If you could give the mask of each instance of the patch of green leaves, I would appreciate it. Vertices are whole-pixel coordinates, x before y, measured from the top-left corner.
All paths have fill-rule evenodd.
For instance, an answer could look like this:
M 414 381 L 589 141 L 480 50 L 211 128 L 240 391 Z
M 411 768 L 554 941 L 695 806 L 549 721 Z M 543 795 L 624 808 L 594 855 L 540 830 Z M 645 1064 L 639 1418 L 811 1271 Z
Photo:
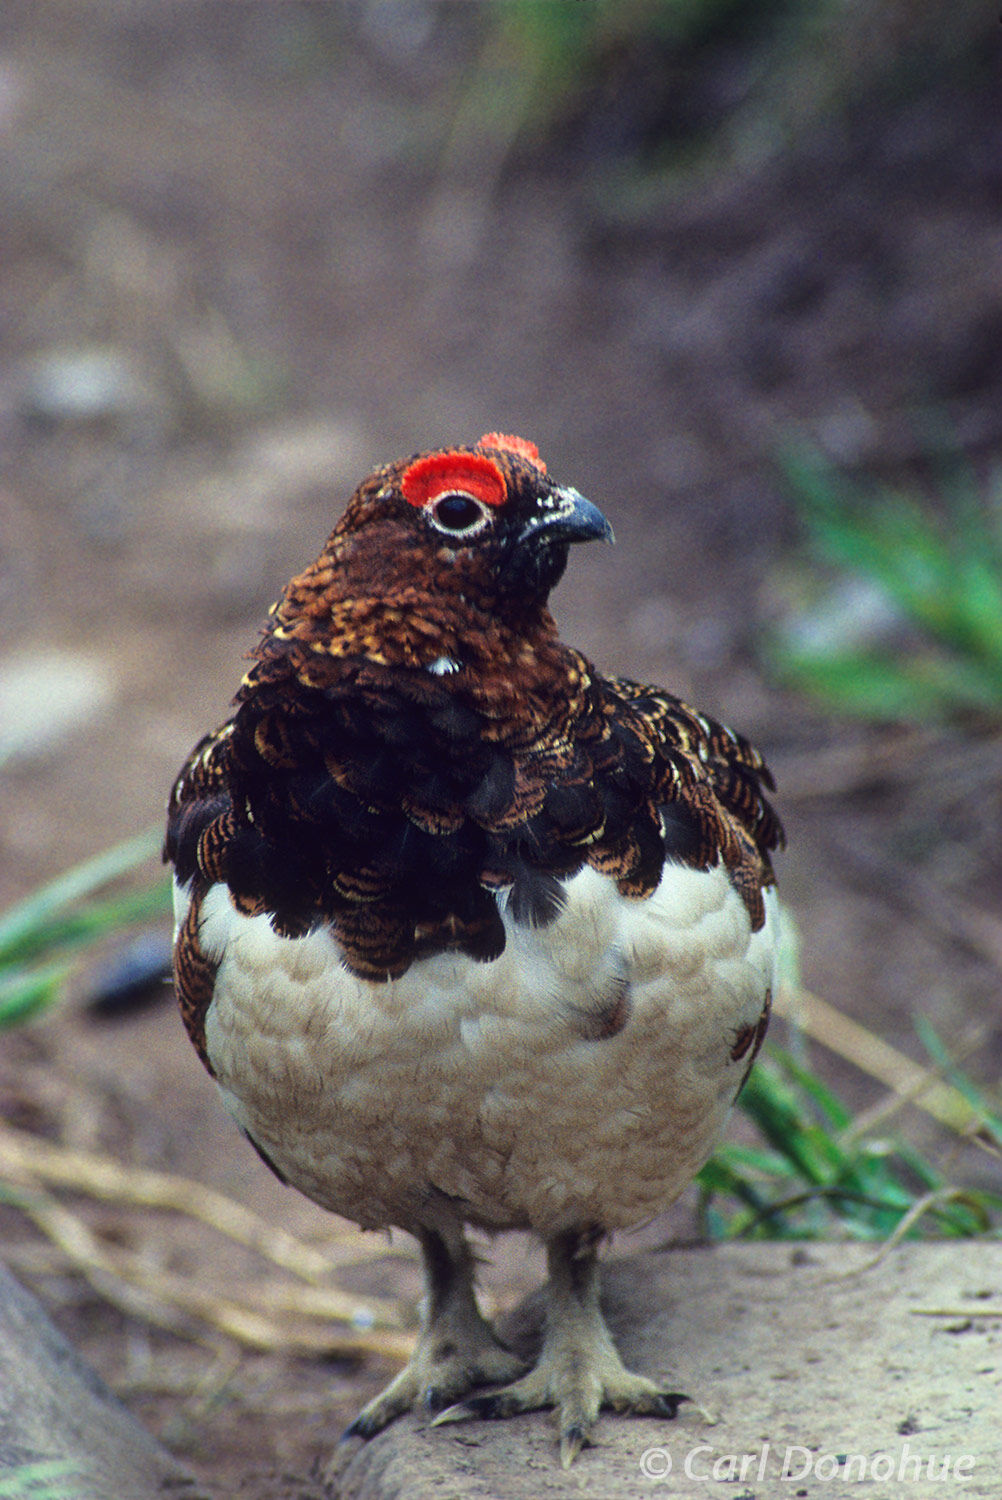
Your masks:
M 874 719 L 932 721 L 965 715 L 1002 717 L 1002 477 L 983 495 L 956 480 L 944 485 L 937 503 L 884 486 L 865 487 L 851 483 L 814 455 L 801 452 L 785 457 L 784 469 L 815 556 L 834 569 L 863 580 L 883 598 L 889 616 L 899 620 L 901 640 L 892 643 L 846 639 L 822 631 L 811 634 L 789 627 L 778 633 L 766 649 L 773 665 L 788 682 L 819 697 L 832 709 Z
M 73 955 L 108 935 L 138 923 L 161 919 L 170 908 L 168 879 L 135 889 L 100 894 L 109 886 L 132 874 L 159 852 L 160 833 L 147 832 L 107 851 L 61 875 L 0 916 L 0 1029 L 22 1023 L 55 1003 L 73 969 Z
M 929 1161 L 907 1143 L 855 1135 L 851 1113 L 826 1085 L 785 1051 L 772 1045 L 756 1064 L 740 1096 L 739 1107 L 757 1128 L 762 1145 L 724 1144 L 698 1175 L 704 1231 L 709 1238 L 795 1239 L 833 1237 L 883 1241 L 897 1232 L 911 1238 L 924 1235 L 967 1236 L 993 1232 L 1002 1213 L 1002 1195 L 954 1188 Z M 1002 1122 L 966 1079 L 963 1088 L 997 1138 L 1002 1140 Z

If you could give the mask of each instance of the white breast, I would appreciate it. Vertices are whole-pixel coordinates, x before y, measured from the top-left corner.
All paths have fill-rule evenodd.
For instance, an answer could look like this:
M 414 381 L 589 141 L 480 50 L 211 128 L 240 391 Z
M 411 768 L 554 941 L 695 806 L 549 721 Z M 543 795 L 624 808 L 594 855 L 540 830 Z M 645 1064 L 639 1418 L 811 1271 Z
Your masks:
M 587 1222 L 618 1228 L 641 1222 L 677 1197 L 714 1146 L 748 1061 L 730 1057 L 736 1035 L 757 1021 L 772 981 L 776 913 L 768 891 L 766 927 L 752 935 L 744 905 L 720 867 L 705 873 L 669 865 L 656 894 L 644 902 L 622 899 L 608 879 L 587 868 L 567 882 L 567 909 L 546 929 L 517 926 L 506 916 L 507 947 L 498 960 L 485 965 L 458 954 L 419 960 L 399 979 L 378 985 L 350 975 L 329 932 L 292 940 L 275 936 L 266 919 L 236 913 L 224 885 L 213 886 L 202 905 L 201 943 L 220 969 L 206 1024 L 207 1047 L 228 1107 L 289 1181 L 320 1203 L 367 1226 L 416 1226 L 429 1192 L 449 1194 L 468 1221 L 492 1227 L 530 1227 L 547 1234 Z M 615 1034 L 596 1037 L 595 1019 L 617 994 L 623 997 Z

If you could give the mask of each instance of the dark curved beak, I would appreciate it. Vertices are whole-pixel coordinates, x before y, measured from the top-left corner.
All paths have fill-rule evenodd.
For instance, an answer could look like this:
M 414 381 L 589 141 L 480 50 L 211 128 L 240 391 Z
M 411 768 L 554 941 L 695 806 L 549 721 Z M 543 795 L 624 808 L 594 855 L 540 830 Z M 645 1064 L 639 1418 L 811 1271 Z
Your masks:
M 614 542 L 614 534 L 610 523 L 601 511 L 572 487 L 560 487 L 539 498 L 538 513 L 524 525 L 517 539 L 519 545 L 530 539 L 543 544 L 581 542 L 595 540 Z

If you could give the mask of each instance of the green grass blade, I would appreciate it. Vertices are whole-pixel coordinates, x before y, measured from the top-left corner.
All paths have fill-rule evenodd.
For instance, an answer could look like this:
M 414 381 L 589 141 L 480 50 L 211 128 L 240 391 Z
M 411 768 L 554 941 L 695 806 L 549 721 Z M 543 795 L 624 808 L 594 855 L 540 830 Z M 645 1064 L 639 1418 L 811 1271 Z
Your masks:
M 61 993 L 70 971 L 68 964 L 53 963 L 33 970 L 16 969 L 0 974 L 0 1029 L 6 1029 L 25 1022 L 55 1002 Z
M 770 1045 L 751 1075 L 739 1103 L 768 1145 L 724 1143 L 699 1175 L 701 1225 L 710 1238 L 816 1238 L 834 1234 L 862 1240 L 883 1241 L 895 1235 L 912 1239 L 933 1233 L 947 1237 L 993 1234 L 1002 1210 L 1002 1196 L 952 1187 L 930 1161 L 909 1144 L 854 1137 L 851 1114 L 841 1100 L 797 1058 Z M 974 1106 L 984 1106 L 974 1090 Z
M 1002 1109 L 990 1103 L 985 1096 L 962 1071 L 950 1054 L 926 1016 L 918 1015 L 915 1020 L 916 1029 L 923 1046 L 942 1071 L 944 1076 L 963 1096 L 978 1116 L 981 1129 L 993 1138 L 997 1144 L 1002 1145 Z
M 700 1215 L 706 1234 L 714 1240 L 735 1237 L 738 1232 L 735 1226 L 738 1215 L 727 1216 L 715 1200 L 733 1198 L 745 1206 L 749 1216 L 763 1224 L 765 1237 L 779 1237 L 783 1231 L 783 1224 L 768 1221 L 768 1201 L 750 1181 L 730 1167 L 719 1152 L 705 1164 L 696 1179 L 700 1192 Z
M 769 1049 L 769 1056 L 779 1064 L 788 1078 L 792 1080 L 815 1105 L 823 1118 L 837 1131 L 845 1131 L 853 1121 L 851 1114 L 819 1077 L 795 1059 L 789 1052 L 772 1043 Z
M 31 941 L 69 906 L 93 894 L 97 889 L 129 873 L 159 854 L 162 838 L 160 831 L 149 830 L 77 866 L 55 879 L 0 916 L 0 964 L 7 962 L 11 954 L 27 941 Z
M 768 1143 L 792 1162 L 806 1182 L 817 1185 L 829 1182 L 842 1166 L 842 1157 L 837 1144 L 805 1117 L 794 1092 L 785 1085 L 779 1077 L 758 1065 L 752 1072 L 740 1096 L 740 1107 L 754 1122 Z
M 70 949 L 93 943 L 108 933 L 141 923 L 167 918 L 171 910 L 171 883 L 168 877 L 148 887 L 88 903 L 63 915 L 57 913 L 43 923 L 28 930 L 8 945 L 0 957 L 2 964 L 23 963 L 52 948 Z
M 798 1170 L 789 1159 L 778 1152 L 736 1142 L 727 1142 L 718 1149 L 717 1157 L 735 1171 L 757 1174 L 764 1179 L 795 1176 Z

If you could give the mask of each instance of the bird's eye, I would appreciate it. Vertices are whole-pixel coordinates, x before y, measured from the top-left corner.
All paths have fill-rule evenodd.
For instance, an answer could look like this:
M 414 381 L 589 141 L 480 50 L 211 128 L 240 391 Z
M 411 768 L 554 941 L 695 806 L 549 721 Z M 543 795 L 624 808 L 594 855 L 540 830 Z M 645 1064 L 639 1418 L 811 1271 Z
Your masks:
M 438 498 L 430 508 L 430 516 L 433 522 L 439 529 L 456 535 L 469 533 L 480 528 L 486 521 L 486 514 L 483 507 L 470 496 L 462 493 L 450 493 Z

